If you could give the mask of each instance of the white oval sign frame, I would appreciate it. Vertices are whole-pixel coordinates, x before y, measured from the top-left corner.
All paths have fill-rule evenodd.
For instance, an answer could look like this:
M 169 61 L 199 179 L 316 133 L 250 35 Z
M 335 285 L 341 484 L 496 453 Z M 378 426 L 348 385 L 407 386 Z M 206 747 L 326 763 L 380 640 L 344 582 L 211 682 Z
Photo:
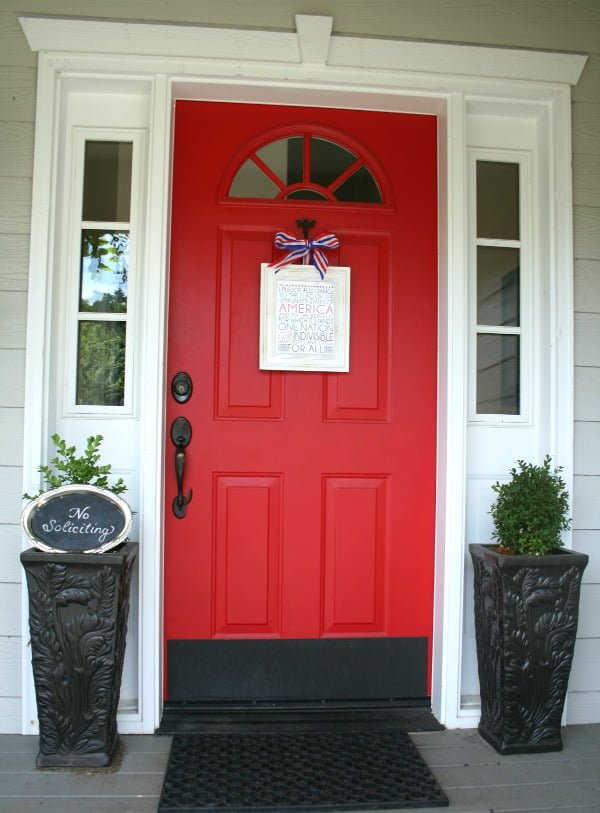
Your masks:
M 132 513 L 128 504 L 117 495 L 108 490 L 85 484 L 74 484 L 63 486 L 47 491 L 28 503 L 22 512 L 21 525 L 23 530 L 35 548 L 47 553 L 67 554 L 72 553 L 104 553 L 116 547 L 126 541 L 130 532 L 132 523 Z M 33 518 L 38 510 L 57 498 L 69 493 L 90 494 L 101 496 L 105 500 L 113 504 L 124 515 L 124 526 L 117 536 L 93 548 L 88 548 L 81 550 L 73 548 L 67 550 L 52 547 L 33 533 L 31 526 Z

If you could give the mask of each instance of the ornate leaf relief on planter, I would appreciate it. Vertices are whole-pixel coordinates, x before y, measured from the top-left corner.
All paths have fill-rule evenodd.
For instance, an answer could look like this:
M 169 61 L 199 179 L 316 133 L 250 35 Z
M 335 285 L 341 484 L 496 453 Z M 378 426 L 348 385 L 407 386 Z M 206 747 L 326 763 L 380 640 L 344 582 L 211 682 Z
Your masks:
M 21 560 L 27 574 L 32 661 L 40 728 L 40 747 L 37 761 L 38 767 L 100 766 L 109 764 L 114 755 L 118 741 L 116 718 L 125 649 L 131 573 L 137 550 L 137 544 L 128 543 L 115 552 L 87 556 L 80 553 L 65 553 L 59 556 L 32 550 L 21 553 Z
M 503 754 L 562 749 L 560 726 L 572 661 L 578 620 L 580 584 L 588 556 L 571 551 L 560 551 L 544 556 L 512 556 L 499 553 L 493 546 L 469 545 L 475 576 L 475 618 L 481 700 L 480 734 Z

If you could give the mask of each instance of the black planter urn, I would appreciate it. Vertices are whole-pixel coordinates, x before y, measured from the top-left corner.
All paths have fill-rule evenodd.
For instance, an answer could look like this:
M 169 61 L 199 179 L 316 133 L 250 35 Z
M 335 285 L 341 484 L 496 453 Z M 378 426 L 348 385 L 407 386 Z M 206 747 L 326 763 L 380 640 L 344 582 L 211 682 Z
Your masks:
M 131 575 L 138 548 L 136 543 L 126 543 L 107 553 L 48 553 L 29 548 L 20 555 L 26 573 L 28 588 L 32 663 L 40 730 L 40 744 L 37 767 L 101 767 L 111 764 L 119 741 L 116 719 L 125 649 Z
M 588 555 L 561 549 L 543 556 L 501 554 L 495 546 L 471 544 L 469 548 L 474 568 L 474 609 L 481 705 L 479 732 L 501 755 L 562 750 L 561 722 L 577 631 L 581 579 L 588 560 Z

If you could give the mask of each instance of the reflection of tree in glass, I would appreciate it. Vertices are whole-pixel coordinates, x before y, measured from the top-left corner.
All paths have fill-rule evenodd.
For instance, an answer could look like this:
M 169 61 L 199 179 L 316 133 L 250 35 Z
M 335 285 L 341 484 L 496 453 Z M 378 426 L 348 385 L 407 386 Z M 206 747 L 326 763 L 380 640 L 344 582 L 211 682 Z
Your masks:
M 125 366 L 125 342 L 126 326 L 124 322 L 85 321 L 80 323 L 77 392 L 77 403 L 86 405 L 119 406 L 123 405 L 124 399 Z
M 98 260 L 97 271 L 113 271 L 121 276 L 121 285 L 127 282 L 128 271 L 126 259 L 129 245 L 129 234 L 125 232 L 106 233 L 95 230 L 85 230 L 82 234 L 82 257 Z
M 106 293 L 99 299 L 92 303 L 87 300 L 82 299 L 80 303 L 80 312 L 123 313 L 127 311 L 127 295 L 119 288 L 112 293 Z

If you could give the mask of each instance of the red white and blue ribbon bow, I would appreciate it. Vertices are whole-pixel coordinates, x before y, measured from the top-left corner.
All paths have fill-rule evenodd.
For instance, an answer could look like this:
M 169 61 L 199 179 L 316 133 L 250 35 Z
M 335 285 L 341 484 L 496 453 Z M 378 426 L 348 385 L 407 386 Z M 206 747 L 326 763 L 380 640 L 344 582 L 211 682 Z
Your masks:
M 279 249 L 288 251 L 287 255 L 282 259 L 270 264 L 270 268 L 274 269 L 276 273 L 284 266 L 292 263 L 296 260 L 308 255 L 310 264 L 314 264 L 323 280 L 329 264 L 325 250 L 338 248 L 341 244 L 334 233 L 324 233 L 313 239 L 298 238 L 285 232 L 277 232 L 274 241 L 274 246 Z

